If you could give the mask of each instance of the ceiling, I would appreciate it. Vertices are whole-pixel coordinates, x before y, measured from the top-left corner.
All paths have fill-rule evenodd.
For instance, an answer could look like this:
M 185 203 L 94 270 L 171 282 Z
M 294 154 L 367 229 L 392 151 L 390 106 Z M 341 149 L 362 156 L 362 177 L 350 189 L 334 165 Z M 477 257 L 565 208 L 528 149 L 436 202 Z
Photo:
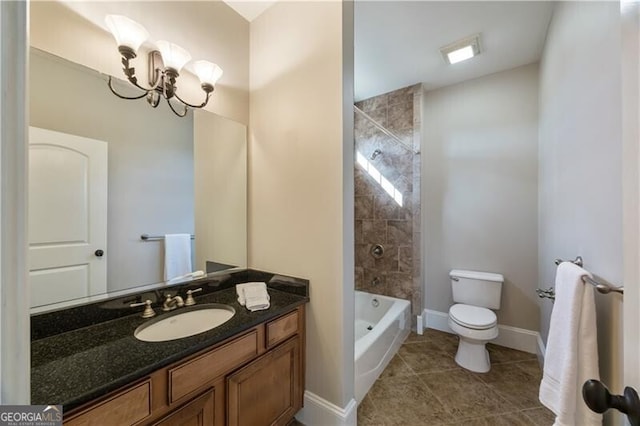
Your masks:
M 538 61 L 542 52 L 548 26 L 552 15 L 553 3 L 548 1 L 500 1 L 496 2 L 474 1 L 464 2 L 406 1 L 368 1 L 358 0 L 355 4 L 355 97 L 357 101 L 421 82 L 429 90 Z M 469 60 L 452 65 L 446 65 L 439 48 L 475 33 L 481 33 L 481 54 Z
M 222 0 L 248 21 L 250 22 L 259 16 L 259 15 L 276 2 L 276 0 Z

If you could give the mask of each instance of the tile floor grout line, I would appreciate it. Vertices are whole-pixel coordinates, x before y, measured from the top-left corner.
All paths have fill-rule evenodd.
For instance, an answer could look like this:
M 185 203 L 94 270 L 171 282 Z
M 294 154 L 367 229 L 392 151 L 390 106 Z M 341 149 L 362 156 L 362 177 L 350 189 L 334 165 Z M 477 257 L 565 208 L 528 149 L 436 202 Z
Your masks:
M 410 419 L 433 417 L 431 425 L 473 423 L 473 419 L 484 419 L 507 422 L 516 420 L 531 425 L 546 425 L 546 421 L 552 414 L 534 398 L 532 385 L 511 380 L 509 372 L 536 380 L 541 368 L 533 364 L 537 359 L 519 351 L 497 346 L 490 351 L 499 358 L 502 362 L 492 362 L 492 371 L 496 366 L 499 374 L 491 376 L 470 372 L 454 363 L 452 369 L 447 366 L 458 345 L 458 341 L 453 342 L 450 336 L 446 336 L 439 332 L 427 332 L 425 337 L 420 337 L 413 332 L 409 337 L 411 341 L 406 341 L 402 344 L 404 356 L 397 352 L 393 375 L 378 379 L 382 383 L 395 379 L 399 380 L 398 385 L 405 381 L 417 392 L 414 397 L 422 400 L 412 401 L 410 395 L 395 395 L 393 382 L 387 382 L 377 395 L 383 399 L 376 399 L 368 395 L 369 416 L 365 414 L 359 409 L 358 415 L 362 414 L 360 426 L 387 425 L 403 424 L 413 426 Z M 438 384 L 438 374 L 452 382 L 454 386 L 463 386 L 466 380 L 472 380 L 481 388 L 473 393 L 483 393 L 484 389 L 491 392 L 491 400 L 487 401 L 480 399 L 468 405 L 445 404 L 442 399 L 448 391 L 439 396 L 426 380 L 430 375 L 434 375 L 433 384 Z M 448 367 L 423 371 L 415 368 L 440 364 Z M 456 371 L 465 372 L 465 379 L 460 375 L 450 373 Z M 517 394 L 517 398 L 508 398 L 508 392 Z M 397 402 L 387 401 L 386 394 L 390 398 L 398 398 Z M 496 403 L 506 411 L 494 409 Z M 414 346 L 419 343 L 423 343 L 422 349 Z M 431 408 L 424 398 L 431 400 Z M 503 381 L 507 387 L 499 386 Z M 471 417 L 463 417 L 468 413 Z

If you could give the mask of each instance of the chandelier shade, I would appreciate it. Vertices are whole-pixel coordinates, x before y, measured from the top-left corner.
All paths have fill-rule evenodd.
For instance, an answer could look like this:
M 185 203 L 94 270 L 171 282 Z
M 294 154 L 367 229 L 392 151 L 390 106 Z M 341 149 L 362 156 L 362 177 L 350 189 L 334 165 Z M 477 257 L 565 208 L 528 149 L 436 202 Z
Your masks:
M 163 40 L 155 42 L 161 54 L 165 67 L 170 68 L 179 73 L 186 63 L 188 63 L 191 59 L 191 54 L 183 48 L 173 43 Z
M 206 84 L 213 86 L 215 86 L 216 83 L 222 75 L 223 71 L 218 65 L 208 61 L 204 60 L 201 60 L 194 62 L 194 69 L 196 74 L 200 80 L 201 84 L 205 85 Z
M 217 82 L 223 74 L 222 68 L 211 62 L 203 60 L 194 61 L 192 67 L 201 82 L 201 88 L 204 93 L 204 100 L 198 104 L 192 104 L 181 98 L 177 91 L 176 82 L 184 66 L 192 60 L 191 56 L 187 50 L 176 44 L 165 40 L 156 41 L 157 50 L 151 50 L 148 55 L 148 65 L 149 75 L 147 84 L 140 83 L 135 69 L 130 62 L 137 57 L 138 51 L 144 42 L 149 39 L 149 34 L 143 26 L 125 16 L 119 15 L 108 15 L 105 19 L 106 25 L 115 38 L 119 53 L 122 57 L 123 72 L 129 82 L 143 93 L 138 95 L 126 96 L 121 94 L 114 88 L 111 75 L 109 77 L 108 86 L 112 93 L 122 99 L 132 100 L 145 98 L 151 107 L 156 108 L 162 99 L 166 100 L 171 110 L 177 115 L 182 117 L 186 115 L 188 108 L 202 108 L 206 106 Z
M 108 28 L 114 37 L 119 48 L 123 47 L 132 51 L 135 57 L 141 45 L 149 38 L 149 34 L 143 26 L 127 17 L 120 15 L 109 15 L 105 18 L 105 22 Z

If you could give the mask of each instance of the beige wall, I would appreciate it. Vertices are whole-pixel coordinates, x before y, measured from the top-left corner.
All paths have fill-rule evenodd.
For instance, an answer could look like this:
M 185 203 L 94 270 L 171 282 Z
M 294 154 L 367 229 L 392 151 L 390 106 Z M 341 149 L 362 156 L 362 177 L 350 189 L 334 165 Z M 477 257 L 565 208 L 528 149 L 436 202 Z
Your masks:
M 104 17 L 108 14 L 123 14 L 140 23 L 148 30 L 153 40 L 166 39 L 180 45 L 189 51 L 194 59 L 205 59 L 216 63 L 225 71 L 205 109 L 248 125 L 249 98 L 249 23 L 222 1 L 99 1 L 62 3 L 53 1 L 32 1 L 30 5 L 30 45 L 102 72 L 124 78 L 121 69 L 120 57 L 115 41 L 104 25 Z M 181 72 L 179 88 L 185 99 L 198 104 L 203 98 L 197 78 L 188 72 Z M 133 63 L 142 82 L 146 81 L 146 55 L 140 53 Z
M 622 253 L 622 173 L 620 11 L 618 3 L 602 2 L 568 2 L 557 4 L 549 30 L 541 64 L 540 79 L 540 215 L 539 262 L 540 284 L 546 286 L 553 282 L 555 271 L 554 258 L 572 259 L 578 255 L 583 256 L 586 269 L 616 285 L 621 285 L 623 276 Z M 602 379 L 612 389 L 620 390 L 622 385 L 622 298 L 618 295 L 600 295 L 596 293 L 600 371 Z M 552 304 L 545 300 L 540 302 L 543 309 L 541 331 L 546 342 Z
M 424 93 L 423 158 L 422 171 L 425 255 L 425 306 L 431 310 L 447 312 L 452 303 L 451 285 L 448 274 L 452 268 L 502 273 L 505 277 L 501 308 L 497 313 L 500 324 L 538 331 L 539 311 L 535 290 L 537 286 L 537 212 L 538 64 L 532 64 Z
M 278 2 L 251 24 L 251 96 L 249 204 L 249 263 L 251 267 L 309 278 L 311 302 L 308 306 L 307 329 L 306 389 L 340 407 L 344 407 L 353 396 L 353 228 L 345 221 L 343 213 L 352 214 L 353 193 L 352 172 L 344 172 L 353 169 L 353 136 L 343 136 L 344 108 L 352 115 L 352 101 L 343 103 L 342 3 L 338 2 Z
M 194 112 L 194 187 L 195 203 L 196 265 L 194 269 L 205 270 L 206 261 L 214 261 L 236 266 L 247 266 L 247 260 L 247 130 L 244 125 L 202 110 Z

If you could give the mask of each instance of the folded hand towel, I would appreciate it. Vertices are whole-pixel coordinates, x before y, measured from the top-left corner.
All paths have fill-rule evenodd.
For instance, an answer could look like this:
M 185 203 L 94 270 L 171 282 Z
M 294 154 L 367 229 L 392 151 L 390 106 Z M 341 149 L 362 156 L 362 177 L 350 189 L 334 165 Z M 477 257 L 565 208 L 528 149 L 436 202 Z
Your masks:
M 164 278 L 166 281 L 192 272 L 191 257 L 191 234 L 168 234 L 164 236 L 165 258 Z
M 240 284 L 236 285 L 236 290 L 238 297 L 238 302 L 243 306 L 252 311 L 268 309 L 270 306 L 270 299 L 265 282 L 251 282 L 250 283 Z
M 549 332 L 546 349 L 543 376 L 539 392 L 539 400 L 557 415 L 554 426 L 565 426 L 578 425 L 585 426 L 602 424 L 602 416 L 589 410 L 581 396 L 582 384 L 589 379 L 599 379 L 595 306 L 593 288 L 583 283 L 582 277 L 591 274 L 571 262 L 563 262 L 557 267 L 555 287 L 556 297 L 551 316 Z

